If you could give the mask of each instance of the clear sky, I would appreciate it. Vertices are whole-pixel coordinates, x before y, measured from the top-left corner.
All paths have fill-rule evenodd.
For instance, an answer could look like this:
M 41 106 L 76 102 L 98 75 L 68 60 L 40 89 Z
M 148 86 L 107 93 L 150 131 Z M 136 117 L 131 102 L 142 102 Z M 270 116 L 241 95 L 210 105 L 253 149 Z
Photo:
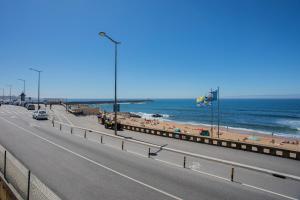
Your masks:
M 113 98 L 114 49 L 111 41 L 98 36 L 98 31 L 105 31 L 113 38 L 122 42 L 119 48 L 119 97 L 128 98 L 192 98 L 206 93 L 210 88 L 221 87 L 221 93 L 223 97 L 250 95 L 300 95 L 300 0 L 238 0 L 234 1 L 214 0 L 121 0 L 117 1 L 111 0 L 104 1 L 98 0 L 48 0 L 22 1 L 0 0 L 0 88 L 5 87 L 7 93 L 6 84 L 13 84 L 13 94 L 21 92 L 22 84 L 17 78 L 27 79 L 27 92 L 29 96 L 37 96 L 37 74 L 27 68 L 33 67 L 43 70 L 41 78 L 41 97 L 83 98 Z

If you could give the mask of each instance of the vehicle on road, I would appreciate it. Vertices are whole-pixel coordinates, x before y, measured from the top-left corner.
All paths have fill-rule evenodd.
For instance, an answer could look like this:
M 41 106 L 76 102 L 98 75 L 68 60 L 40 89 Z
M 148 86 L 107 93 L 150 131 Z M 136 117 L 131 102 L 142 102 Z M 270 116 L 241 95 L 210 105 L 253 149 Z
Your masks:
M 44 110 L 36 110 L 38 111 L 34 111 L 32 116 L 34 119 L 41 120 L 42 119 L 47 120 L 48 119 L 48 115 L 46 111 Z
M 34 104 L 27 104 L 26 107 L 28 110 L 35 110 L 35 108 Z
M 104 124 L 105 128 L 108 129 L 114 129 L 115 125 L 114 121 L 108 120 L 106 120 Z M 117 130 L 122 130 L 122 127 L 120 123 L 117 123 Z

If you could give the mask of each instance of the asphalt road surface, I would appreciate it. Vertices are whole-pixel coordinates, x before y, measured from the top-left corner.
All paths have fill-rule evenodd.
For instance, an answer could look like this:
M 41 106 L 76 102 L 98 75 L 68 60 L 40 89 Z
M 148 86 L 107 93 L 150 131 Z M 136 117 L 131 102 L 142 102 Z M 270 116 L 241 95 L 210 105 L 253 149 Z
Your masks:
M 99 135 L 88 134 L 88 139 L 84 139 L 79 131 L 74 130 L 73 136 L 66 127 L 61 132 L 57 127 L 53 128 L 50 121 L 37 121 L 31 118 L 31 112 L 21 107 L 4 105 L 0 107 L 0 144 L 6 148 L 31 169 L 31 171 L 63 199 L 86 199 L 90 200 L 97 199 L 227 199 L 295 199 L 300 198 L 299 183 L 260 174 L 255 175 L 251 172 L 241 170 L 236 182 L 231 182 L 226 179 L 229 170 L 223 170 L 224 166 L 202 161 L 189 161 L 190 170 L 180 167 L 181 159 L 176 155 L 170 155 L 166 153 L 157 151 L 158 155 L 150 159 L 144 156 L 147 149 L 129 144 L 125 144 L 125 150 L 121 151 L 119 141 L 114 141 L 104 137 L 104 144 L 100 144 Z M 271 165 L 270 169 L 297 175 L 299 174 L 299 161 L 278 158 L 269 156 L 243 152 L 243 155 L 238 155 L 236 150 L 230 151 L 226 149 L 224 155 L 234 160 L 235 156 L 239 160 L 243 158 L 242 162 L 262 165 L 265 161 Z M 155 139 L 142 137 L 143 140 L 150 140 L 154 143 L 166 143 L 173 148 L 177 147 L 186 148 L 190 151 L 197 147 L 190 145 L 179 144 L 164 140 L 160 136 Z M 214 150 L 211 146 L 197 144 L 204 153 Z M 61 122 L 75 123 L 61 115 Z M 217 150 L 217 156 L 222 157 L 222 150 Z M 251 184 L 240 184 L 248 179 Z M 130 132 L 124 132 L 121 134 L 135 134 Z M 268 189 L 262 189 L 265 185 Z M 260 176 L 260 180 L 256 181 Z

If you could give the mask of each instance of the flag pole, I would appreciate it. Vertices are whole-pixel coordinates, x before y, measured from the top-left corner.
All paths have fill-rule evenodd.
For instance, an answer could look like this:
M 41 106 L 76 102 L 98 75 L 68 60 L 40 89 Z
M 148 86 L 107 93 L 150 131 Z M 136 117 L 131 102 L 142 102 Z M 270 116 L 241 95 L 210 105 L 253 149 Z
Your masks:
M 213 137 L 213 101 L 211 101 L 211 137 Z M 212 94 L 212 87 L 211 89 L 211 96 Z
M 220 129 L 219 127 L 220 125 L 220 99 L 219 92 L 219 88 L 218 86 L 218 91 L 217 95 L 218 101 L 218 137 L 219 139 L 220 131 L 219 133 Z

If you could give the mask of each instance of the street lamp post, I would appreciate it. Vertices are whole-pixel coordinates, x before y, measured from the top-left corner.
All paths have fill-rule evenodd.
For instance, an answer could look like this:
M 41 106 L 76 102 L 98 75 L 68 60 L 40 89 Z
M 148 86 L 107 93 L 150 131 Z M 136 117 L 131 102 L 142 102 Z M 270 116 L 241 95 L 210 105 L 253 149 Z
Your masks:
M 2 99 L 4 102 L 4 88 L 2 88 Z
M 11 95 L 11 91 L 12 85 L 6 85 L 9 87 L 10 91 L 10 103 L 12 99 Z
M 116 136 L 117 134 L 117 107 L 118 109 L 117 104 L 117 45 L 121 43 L 113 39 L 104 32 L 99 32 L 99 34 L 100 36 L 108 38 L 110 41 L 114 43 L 115 47 L 115 80 L 114 87 L 115 93 L 114 97 L 115 95 L 114 102 L 114 109 L 115 119 L 114 132 Z
M 25 89 L 26 81 L 23 79 L 17 79 L 23 82 L 23 92 L 25 95 Z
M 40 104 L 39 106 L 40 102 L 40 73 L 43 71 L 32 68 L 30 68 L 28 69 L 33 71 L 38 72 L 38 111 L 40 108 Z

